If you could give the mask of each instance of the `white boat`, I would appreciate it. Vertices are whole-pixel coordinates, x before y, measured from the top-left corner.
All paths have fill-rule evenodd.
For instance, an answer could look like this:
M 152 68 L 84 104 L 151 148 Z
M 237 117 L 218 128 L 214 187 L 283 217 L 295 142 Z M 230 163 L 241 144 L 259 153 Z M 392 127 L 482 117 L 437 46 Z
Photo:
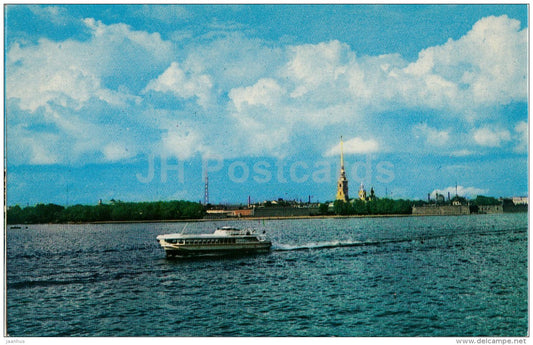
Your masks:
M 200 255 L 219 254 L 253 253 L 268 252 L 272 244 L 265 234 L 258 234 L 255 230 L 249 229 L 242 229 L 227 226 L 216 229 L 214 233 L 210 234 L 166 234 L 157 236 L 157 240 L 166 252 L 167 257 Z

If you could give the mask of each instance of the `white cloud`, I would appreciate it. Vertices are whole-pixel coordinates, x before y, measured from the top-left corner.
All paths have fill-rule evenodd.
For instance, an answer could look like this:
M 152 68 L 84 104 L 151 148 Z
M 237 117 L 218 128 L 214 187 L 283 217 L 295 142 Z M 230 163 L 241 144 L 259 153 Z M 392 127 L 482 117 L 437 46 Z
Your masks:
M 484 18 L 477 22 L 464 39 L 465 50 L 471 58 L 469 62 L 475 65 L 469 71 L 468 77 L 463 79 L 470 82 L 472 93 L 472 100 L 490 104 L 506 104 L 513 100 L 527 100 L 527 29 L 520 31 L 520 22 L 505 16 Z M 472 73 L 478 68 L 479 73 Z
M 248 155 L 251 156 L 269 156 L 281 159 L 286 157 L 289 150 L 291 130 L 287 127 L 280 126 L 273 128 L 269 128 L 260 123 L 251 119 L 245 119 L 240 123 L 245 125 L 238 128 L 247 130 L 246 134 L 239 140 L 235 142 L 238 143 L 234 153 L 238 156 Z
M 229 94 L 230 99 L 231 99 L 240 113 L 242 109 L 243 104 L 252 105 L 261 105 L 269 107 L 279 102 L 280 98 L 285 92 L 274 79 L 266 78 L 265 79 L 261 79 L 253 86 L 232 89 Z
M 247 37 L 242 33 L 238 32 L 224 33 L 220 35 L 215 32 L 215 37 L 201 37 L 201 42 L 194 42 L 184 49 L 185 56 L 181 64 L 184 69 L 196 73 L 204 73 L 210 76 L 219 92 L 225 93 L 234 88 L 252 85 L 262 78 L 275 76 L 285 61 L 285 48 L 274 45 L 252 37 Z
M 465 197 L 474 197 L 478 195 L 486 195 L 489 191 L 488 189 L 484 189 L 473 187 L 466 187 L 458 185 L 456 190 L 456 186 L 452 186 L 441 189 L 436 189 L 430 194 L 434 195 L 437 193 L 441 194 L 447 197 L 448 193 L 450 193 L 450 196 L 453 197 L 456 195 L 456 191 L 458 196 Z
M 329 84 L 337 82 L 340 77 L 346 72 L 346 65 L 355 60 L 355 54 L 352 53 L 347 45 L 336 40 L 328 42 L 325 42 L 314 45 L 309 44 L 297 46 L 289 47 L 289 52 L 290 58 L 282 74 L 299 83 L 292 94 L 293 98 L 301 96 L 323 84 Z
M 135 155 L 135 152 L 131 151 L 125 144 L 116 142 L 111 142 L 104 147 L 103 152 L 107 161 L 118 161 L 123 159 L 130 158 Z
M 171 44 L 160 39 L 160 35 L 136 31 L 123 24 L 106 25 L 92 19 L 87 19 L 80 23 L 88 29 L 92 36 L 86 41 L 67 40 L 63 41 L 39 40 L 37 44 L 27 45 L 14 44 L 6 54 L 6 97 L 8 109 L 7 126 L 11 145 L 25 147 L 27 162 L 43 164 L 50 164 L 81 159 L 103 159 L 112 161 L 122 158 L 127 158 L 139 151 L 131 144 L 129 154 L 120 153 L 112 142 L 128 142 L 133 133 L 125 131 L 124 123 L 130 123 L 137 133 L 146 130 L 143 126 L 133 124 L 139 119 L 134 116 L 138 112 L 142 98 L 136 94 L 137 84 L 159 68 L 170 63 Z M 15 135 L 18 123 L 51 129 L 29 131 L 26 135 L 35 138 L 31 141 Z
M 143 4 L 145 5 L 136 6 L 132 8 L 129 7 L 133 16 L 146 20 L 148 18 L 156 20 L 162 22 L 166 24 L 173 24 L 177 20 L 186 20 L 191 18 L 191 15 L 188 10 L 184 6 L 178 5 L 169 5 Z
M 126 24 L 107 25 L 93 19 L 85 19 L 82 23 L 91 35 L 86 41 L 69 40 L 54 42 L 43 38 L 35 45 L 11 45 L 6 55 L 6 87 L 8 131 L 14 129 L 14 123 L 53 124 L 57 129 L 59 141 L 51 140 L 46 153 L 38 154 L 37 142 L 26 141 L 26 161 L 46 161 L 41 156 L 48 153 L 50 162 L 65 161 L 65 156 L 59 146 L 65 143 L 77 153 L 71 159 L 91 154 L 111 161 L 129 158 L 136 154 L 160 150 L 186 159 L 196 154 L 218 154 L 228 157 L 243 155 L 285 156 L 299 151 L 294 141 L 307 142 L 312 150 L 322 153 L 331 141 L 331 133 L 362 133 L 344 143 L 345 153 L 371 153 L 390 148 L 403 152 L 411 150 L 409 140 L 396 139 L 404 133 L 420 135 L 430 148 L 449 145 L 449 151 L 455 156 L 475 154 L 452 143 L 452 133 L 470 133 L 473 142 L 488 148 L 500 147 L 513 139 L 517 150 L 527 150 L 527 131 L 524 124 L 517 124 L 513 133 L 497 127 L 487 127 L 484 119 L 498 125 L 499 107 L 513 101 L 525 102 L 527 98 L 527 29 L 521 30 L 518 21 L 503 16 L 483 18 L 463 37 L 421 51 L 416 61 L 409 63 L 399 55 L 359 56 L 348 44 L 334 40 L 320 43 L 287 46 L 246 36 L 242 28 L 225 26 L 202 36 L 174 42 L 163 40 L 160 34 L 134 30 Z M 438 117 L 412 129 L 414 113 Z M 158 6 L 149 15 L 166 23 L 171 17 Z M 187 133 L 174 127 L 187 118 Z M 21 110 L 19 119 L 10 118 L 13 108 Z M 326 155 L 338 155 L 338 146 L 326 151 Z M 187 16 L 180 8 L 175 7 L 176 14 Z M 168 136 L 153 134 L 168 129 Z M 439 123 L 440 129 L 427 124 Z
M 502 143 L 511 140 L 511 136 L 509 131 L 505 129 L 492 129 L 488 127 L 484 127 L 473 131 L 473 138 L 476 143 L 481 146 L 490 147 L 500 147 Z
M 443 146 L 447 144 L 450 138 L 449 131 L 444 130 L 440 131 L 436 128 L 430 127 L 425 123 L 424 124 L 420 124 L 414 127 L 414 131 L 415 135 L 422 135 L 427 143 L 434 146 Z
M 374 139 L 370 139 L 366 140 L 358 137 L 353 138 L 343 142 L 343 150 L 344 154 L 350 154 L 373 153 L 379 151 L 379 146 L 378 142 Z M 340 147 L 340 143 L 329 149 L 325 154 L 325 156 L 333 156 L 340 155 L 341 150 Z
M 60 142 L 60 138 L 57 134 L 45 133 L 33 133 L 22 126 L 15 126 L 10 129 L 9 134 L 15 138 L 17 138 L 17 142 L 9 141 L 6 146 L 7 155 L 6 156 L 10 164 L 28 164 L 43 165 L 56 164 L 62 162 L 58 154 L 54 148 Z
M 58 6 L 51 6 L 33 5 L 27 6 L 33 14 L 37 16 L 41 20 L 49 21 L 55 25 L 65 25 L 74 22 L 75 20 L 70 14 L 66 8 Z
M 205 108 L 209 105 L 210 99 L 210 91 L 212 87 L 211 79 L 208 75 L 185 71 L 181 68 L 177 62 L 173 62 L 157 79 L 150 81 L 148 85 L 145 89 L 145 92 L 152 90 L 160 92 L 172 92 L 178 97 L 186 98 L 198 97 L 198 103 Z
M 178 127 L 169 131 L 166 136 L 164 136 L 161 143 L 162 145 L 160 153 L 164 156 L 174 156 L 181 160 L 185 160 L 204 150 L 202 146 L 202 139 L 200 133 L 196 130 L 190 128 L 186 130 L 180 130 Z
M 151 68 L 158 68 L 171 52 L 169 43 L 162 41 L 158 34 L 151 34 L 135 31 L 123 24 L 106 25 L 92 19 L 87 19 L 83 21 L 92 33 L 91 40 L 83 42 L 71 40 L 59 42 L 42 39 L 34 46 L 21 46 L 15 43 L 6 55 L 6 95 L 8 99 L 15 98 L 20 100 L 19 107 L 32 112 L 39 107 L 51 103 L 78 108 L 84 105 L 92 98 L 98 98 L 113 104 L 137 100 L 136 96 L 123 92 L 133 87 L 129 81 L 137 79 L 150 71 L 144 62 L 139 69 L 139 59 L 150 61 Z M 105 85 L 107 80 L 115 83 L 120 79 L 126 87 L 118 91 L 119 87 L 113 88 Z M 136 55 L 130 56 L 134 51 Z
M 528 151 L 528 126 L 527 122 L 523 121 L 519 121 L 514 128 L 517 138 L 518 145 L 515 147 L 515 151 L 521 153 L 527 153 Z
M 472 151 L 467 149 L 464 149 L 460 150 L 452 151 L 451 156 L 458 157 L 462 157 L 469 156 L 474 154 L 474 151 Z
M 464 36 L 457 40 L 450 40 L 441 46 L 431 47 L 421 51 L 417 61 L 408 64 L 398 55 L 370 56 L 358 57 L 348 45 L 338 41 L 287 47 L 286 62 L 278 71 L 273 71 L 270 78 L 262 78 L 247 87 L 236 88 L 229 93 L 238 111 L 245 112 L 243 105 L 265 105 L 262 114 L 256 108 L 254 118 L 264 125 L 256 128 L 287 125 L 297 134 L 303 131 L 330 125 L 345 126 L 356 131 L 358 127 L 368 128 L 374 121 L 375 113 L 395 111 L 401 109 L 431 110 L 434 115 L 446 121 L 453 121 L 444 129 L 437 129 L 426 125 L 418 126 L 415 131 L 426 138 L 426 142 L 433 146 L 457 145 L 451 142 L 451 132 L 465 132 L 464 124 L 468 125 L 472 118 L 494 118 L 500 115 L 487 111 L 491 106 L 527 100 L 527 30 L 521 30 L 518 21 L 503 17 L 487 17 L 480 21 Z M 496 136 L 486 136 L 487 132 L 481 131 L 476 136 L 476 142 L 484 146 L 495 147 L 508 140 L 506 132 L 495 132 Z M 407 117 L 391 127 L 405 125 Z M 481 85 L 490 85 L 490 90 L 481 91 Z M 281 114 L 285 117 L 282 121 L 277 117 Z M 509 67 L 507 61 L 513 61 Z M 503 74 L 496 71 L 508 71 Z
M 499 17 L 487 17 L 478 21 L 466 35 L 455 41 L 451 39 L 443 45 L 428 48 L 420 52 L 418 60 L 399 72 L 404 82 L 417 85 L 414 89 L 404 96 L 414 104 L 424 104 L 431 107 L 460 111 L 467 108 L 489 106 L 500 104 L 507 104 L 513 101 L 525 101 L 527 97 L 527 29 L 520 30 L 520 22 L 504 15 Z

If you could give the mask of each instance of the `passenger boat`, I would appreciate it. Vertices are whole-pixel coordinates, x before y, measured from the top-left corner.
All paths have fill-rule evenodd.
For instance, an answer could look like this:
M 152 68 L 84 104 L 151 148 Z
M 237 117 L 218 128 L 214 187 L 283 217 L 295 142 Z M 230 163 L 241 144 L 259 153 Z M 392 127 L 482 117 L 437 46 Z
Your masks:
M 215 229 L 215 233 L 209 234 L 166 234 L 157 236 L 158 241 L 166 253 L 167 257 L 203 255 L 224 254 L 254 253 L 267 252 L 270 250 L 272 243 L 266 236 L 264 230 L 262 234 L 258 234 L 255 230 L 249 229 L 242 229 L 226 226 Z

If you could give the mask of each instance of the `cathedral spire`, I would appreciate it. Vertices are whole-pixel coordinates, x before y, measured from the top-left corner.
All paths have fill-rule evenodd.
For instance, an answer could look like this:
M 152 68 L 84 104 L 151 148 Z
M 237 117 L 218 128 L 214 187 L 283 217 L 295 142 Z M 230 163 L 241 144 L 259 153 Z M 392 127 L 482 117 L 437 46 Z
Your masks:
M 341 138 L 340 144 L 341 156 L 341 170 L 344 170 L 344 166 L 343 149 L 343 144 L 342 135 Z
M 341 138 L 340 146 L 341 154 L 341 166 L 340 175 L 338 180 L 337 191 L 336 199 L 338 200 L 342 200 L 346 202 L 350 201 L 349 200 L 348 193 L 348 181 L 346 178 L 345 170 L 344 166 L 343 149 L 343 144 L 342 135 Z

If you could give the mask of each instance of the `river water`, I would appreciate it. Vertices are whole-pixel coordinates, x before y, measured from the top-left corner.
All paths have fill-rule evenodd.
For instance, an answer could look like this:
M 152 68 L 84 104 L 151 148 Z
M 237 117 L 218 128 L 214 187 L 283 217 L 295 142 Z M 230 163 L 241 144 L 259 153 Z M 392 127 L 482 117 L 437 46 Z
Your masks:
M 6 230 L 7 306 L 7 331 L 10 336 L 295 336 L 528 336 L 528 222 L 527 213 L 452 217 L 359 218 L 179 223 L 61 225 L 30 225 Z M 169 260 L 154 238 L 159 234 L 181 232 L 186 224 L 185 233 L 211 232 L 216 226 L 231 225 L 265 230 L 274 243 L 271 253 L 246 256 Z

